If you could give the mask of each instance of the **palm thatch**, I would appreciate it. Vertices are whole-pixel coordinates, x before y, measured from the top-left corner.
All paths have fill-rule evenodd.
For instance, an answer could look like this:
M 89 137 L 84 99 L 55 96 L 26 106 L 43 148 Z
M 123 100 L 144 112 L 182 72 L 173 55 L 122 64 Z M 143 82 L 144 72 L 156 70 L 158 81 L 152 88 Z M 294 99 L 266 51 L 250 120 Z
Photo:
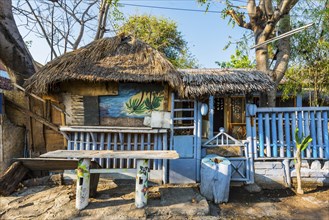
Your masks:
M 181 69 L 180 74 L 183 81 L 184 87 L 182 97 L 200 97 L 206 95 L 223 95 L 242 94 L 262 92 L 268 91 L 272 88 L 274 84 L 271 80 L 266 74 L 262 72 L 257 70 L 239 69 Z
M 176 70 L 170 62 L 160 53 L 147 44 L 139 40 L 122 34 L 111 38 L 106 38 L 95 41 L 84 47 L 65 54 L 53 60 L 40 69 L 36 74 L 29 78 L 25 84 L 26 90 L 38 94 L 47 94 L 55 84 L 65 81 L 78 80 L 82 80 L 92 82 L 120 81 L 131 82 L 166 82 L 173 88 L 181 86 L 181 80 Z

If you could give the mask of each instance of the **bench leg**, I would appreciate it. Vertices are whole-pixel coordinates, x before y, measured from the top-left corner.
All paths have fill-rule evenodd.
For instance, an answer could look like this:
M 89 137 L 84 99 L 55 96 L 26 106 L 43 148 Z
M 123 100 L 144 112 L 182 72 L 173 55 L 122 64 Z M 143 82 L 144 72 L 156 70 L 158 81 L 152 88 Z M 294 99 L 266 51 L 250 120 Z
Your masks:
M 77 175 L 76 202 L 76 207 L 79 211 L 83 209 L 88 205 L 89 201 L 89 197 L 90 179 L 90 169 L 91 159 L 80 159 L 78 163 Z
M 137 170 L 136 181 L 135 200 L 135 204 L 137 208 L 141 208 L 145 206 L 147 204 L 148 190 L 148 183 L 149 171 L 148 160 L 144 159 L 137 159 Z

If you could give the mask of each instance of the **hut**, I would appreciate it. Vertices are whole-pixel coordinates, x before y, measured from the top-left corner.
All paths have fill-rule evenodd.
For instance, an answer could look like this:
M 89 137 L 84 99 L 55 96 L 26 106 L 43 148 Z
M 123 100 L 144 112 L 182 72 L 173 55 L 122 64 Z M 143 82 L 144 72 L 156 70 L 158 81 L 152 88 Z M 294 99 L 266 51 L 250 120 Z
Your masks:
M 26 91 L 40 96 L 49 103 L 44 116 L 48 118 L 49 123 L 43 125 L 50 127 L 57 125 L 60 133 L 64 136 L 65 140 L 49 135 L 45 137 L 46 151 L 61 148 L 99 150 L 105 149 L 120 150 L 159 150 L 174 149 L 178 151 L 181 159 L 170 162 L 170 171 L 166 160 L 150 160 L 151 177 L 166 182 L 194 182 L 199 180 L 199 171 L 201 155 L 201 140 L 211 137 L 216 129 L 217 121 L 229 117 L 234 119 L 220 125 L 225 127 L 236 124 L 242 127 L 242 122 L 237 122 L 230 114 L 243 116 L 244 106 L 240 102 L 244 102 L 247 94 L 263 92 L 271 88 L 272 83 L 266 75 L 256 70 L 238 70 L 202 69 L 177 70 L 172 65 L 163 55 L 142 41 L 123 35 L 97 40 L 86 46 L 58 57 L 46 65 L 26 82 Z M 96 159 L 102 167 L 118 169 L 134 173 L 135 162 L 130 159 Z M 60 110 L 60 114 L 54 115 L 54 111 L 46 111 L 53 105 Z M 239 103 L 233 106 L 224 107 L 228 102 Z M 204 109 L 206 103 L 211 108 L 207 113 Z M 62 140 L 61 145 L 55 141 Z

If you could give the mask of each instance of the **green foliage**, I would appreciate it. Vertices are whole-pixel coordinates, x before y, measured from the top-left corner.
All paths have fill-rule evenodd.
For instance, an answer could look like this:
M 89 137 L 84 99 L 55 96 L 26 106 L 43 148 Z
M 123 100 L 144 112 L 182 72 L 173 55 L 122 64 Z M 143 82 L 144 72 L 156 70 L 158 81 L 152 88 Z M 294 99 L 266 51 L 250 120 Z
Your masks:
M 177 30 L 177 25 L 174 21 L 164 18 L 152 16 L 144 15 L 136 15 L 130 17 L 119 29 L 120 33 L 121 32 L 129 33 L 138 38 L 142 40 L 150 45 L 154 48 L 163 53 L 175 67 L 180 68 L 193 68 L 197 67 L 196 60 L 190 53 L 188 48 L 187 43 L 183 38 L 182 34 Z
M 244 54 L 239 50 L 237 48 L 234 55 L 231 55 L 230 60 L 229 62 L 218 62 L 217 60 L 216 64 L 220 66 L 222 68 L 253 68 L 255 67 L 255 63 L 251 61 L 250 60 L 248 56 Z
M 309 97 L 309 106 L 320 106 L 325 104 L 325 97 L 329 97 L 329 15 L 328 0 L 306 1 L 300 1 L 299 5 L 292 11 L 292 15 L 300 17 L 301 18 L 293 23 L 293 28 L 299 27 L 311 22 L 315 22 L 315 25 L 301 32 L 292 36 L 292 52 L 291 57 L 292 63 L 290 68 L 286 75 L 286 80 L 284 84 L 281 88 L 283 91 L 283 97 L 286 98 L 290 95 L 302 92 L 307 92 Z
M 300 150 L 300 152 L 304 151 L 308 146 L 308 145 L 312 140 L 311 136 L 309 135 L 306 137 L 302 138 L 305 135 L 303 134 L 302 133 L 302 137 L 299 137 L 299 130 L 300 129 L 296 128 L 295 133 L 295 138 L 296 148 Z
M 129 100 L 129 101 L 125 103 L 126 107 L 130 114 L 140 114 L 144 113 L 145 109 L 144 102 L 143 104 L 142 100 L 136 98 L 132 98 L 130 99 Z
M 152 95 L 149 99 L 149 97 L 146 98 L 144 102 L 145 106 L 146 109 L 150 111 L 156 110 L 156 109 L 160 107 L 162 99 L 164 98 L 160 96 L 159 96 L 155 94 L 154 94 L 152 100 Z

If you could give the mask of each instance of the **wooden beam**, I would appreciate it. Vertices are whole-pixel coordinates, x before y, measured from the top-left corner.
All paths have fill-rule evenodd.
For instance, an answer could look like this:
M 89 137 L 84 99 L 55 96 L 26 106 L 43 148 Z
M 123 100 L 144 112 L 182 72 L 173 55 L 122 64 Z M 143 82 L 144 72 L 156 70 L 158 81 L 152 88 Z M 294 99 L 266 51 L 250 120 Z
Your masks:
M 179 156 L 177 152 L 173 150 L 150 150 L 138 151 L 140 150 L 134 151 L 124 151 L 102 150 L 57 150 L 40 155 L 40 157 L 45 158 L 43 157 L 56 158 L 66 158 L 70 157 L 79 158 L 114 158 L 137 159 L 175 159 L 179 158 Z
M 58 126 L 48 121 L 42 117 L 30 111 L 24 107 L 17 104 L 9 100 L 6 100 L 6 103 L 10 105 L 20 111 L 28 115 L 48 127 L 61 134 L 61 133 Z

